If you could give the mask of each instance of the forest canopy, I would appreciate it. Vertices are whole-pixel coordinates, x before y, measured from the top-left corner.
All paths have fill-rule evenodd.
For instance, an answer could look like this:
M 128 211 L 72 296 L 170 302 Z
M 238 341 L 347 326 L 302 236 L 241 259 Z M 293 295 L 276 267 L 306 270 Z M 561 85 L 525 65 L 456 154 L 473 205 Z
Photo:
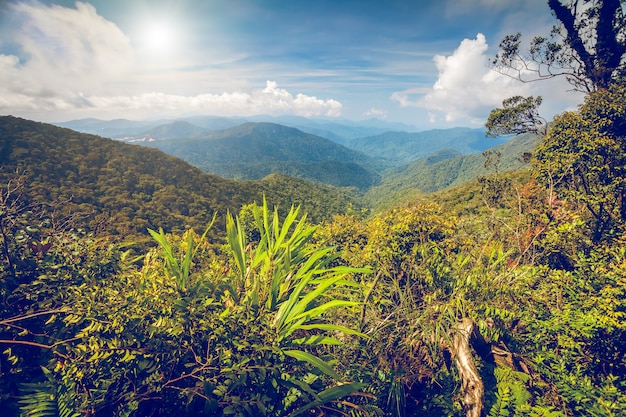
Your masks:
M 536 37 L 527 56 L 520 52 L 520 34 L 505 38 L 495 63 L 514 72 L 534 62 L 538 78 L 563 75 L 586 94 L 583 105 L 546 123 L 540 120 L 539 98 L 512 97 L 486 121 L 491 132 L 533 131 L 541 136 L 527 170 L 503 173 L 498 170 L 498 151 L 484 154 L 492 173 L 445 193 L 422 195 L 374 214 L 329 198 L 333 192 L 320 187 L 302 195 L 302 204 L 284 205 L 289 180 L 276 175 L 265 180 L 271 185 L 226 183 L 150 150 L 153 159 L 135 160 L 133 146 L 109 159 L 90 151 L 88 141 L 99 142 L 114 154 L 116 145 L 95 137 L 64 136 L 66 131 L 9 117 L 0 124 L 3 163 L 45 152 L 63 161 L 61 135 L 72 152 L 97 169 L 48 164 L 23 176 L 5 176 L 0 189 L 0 297 L 0 407 L 7 415 L 40 416 L 395 416 L 621 416 L 626 408 L 626 237 L 625 233 L 626 89 L 623 81 L 624 15 L 619 0 L 547 1 L 558 21 L 551 40 Z M 113 233 L 99 233 L 98 228 L 75 227 L 64 206 L 44 206 L 37 201 L 69 201 L 62 178 L 79 177 L 75 203 L 91 207 L 146 198 L 127 228 L 143 229 L 151 245 L 137 249 Z M 179 177 L 201 180 L 197 188 L 177 188 Z M 311 203 L 321 221 L 311 219 L 303 207 Z M 186 211 L 201 203 L 202 216 L 196 219 Z M 158 175 L 144 177 L 143 167 L 152 164 Z M 48 143 L 48 147 L 18 146 L 21 142 Z M 132 193 L 123 181 L 133 181 Z

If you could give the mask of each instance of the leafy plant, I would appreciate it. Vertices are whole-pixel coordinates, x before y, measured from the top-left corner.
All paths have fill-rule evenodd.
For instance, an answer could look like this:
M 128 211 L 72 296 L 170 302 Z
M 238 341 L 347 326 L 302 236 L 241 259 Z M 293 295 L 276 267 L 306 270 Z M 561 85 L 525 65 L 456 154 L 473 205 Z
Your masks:
M 270 212 L 265 199 L 262 206 L 251 206 L 260 238 L 256 246 L 247 243 L 246 232 L 239 219 L 231 216 L 227 217 L 227 237 L 237 267 L 240 292 L 237 298 L 244 304 L 248 304 L 253 311 L 272 315 L 271 327 L 274 333 L 277 352 L 312 366 L 316 371 L 339 382 L 341 378 L 329 363 L 308 350 L 327 345 L 341 345 L 342 341 L 332 334 L 365 336 L 359 332 L 340 325 L 329 323 L 324 319 L 333 309 L 357 307 L 359 302 L 339 298 L 325 299 L 325 294 L 353 285 L 345 278 L 350 274 L 371 272 L 363 268 L 358 269 L 340 266 L 329 267 L 336 255 L 331 256 L 332 248 L 313 250 L 305 245 L 311 238 L 316 228 L 306 225 L 306 215 L 297 221 L 299 209 L 292 207 L 281 225 L 277 209 Z M 312 401 L 295 411 L 296 415 L 342 397 L 364 387 L 358 383 L 344 383 L 315 394 Z M 316 392 L 306 380 L 291 377 L 287 382 L 298 387 L 303 394 Z
M 50 355 L 42 355 L 47 382 L 23 386 L 22 406 L 27 412 L 73 416 L 74 411 L 83 415 L 139 416 L 144 415 L 194 415 L 200 411 L 243 416 L 281 416 L 306 414 L 314 410 L 352 410 L 367 415 L 364 406 L 344 400 L 351 394 L 368 397 L 357 392 L 366 385 L 358 381 L 346 380 L 336 368 L 332 352 L 352 337 L 365 337 L 357 331 L 334 322 L 334 311 L 358 309 L 360 302 L 351 299 L 355 286 L 352 275 L 369 273 L 367 269 L 332 265 L 335 258 L 330 248 L 315 248 L 308 243 L 314 231 L 295 207 L 281 220 L 276 209 L 272 213 L 265 202 L 262 207 L 252 206 L 259 242 L 247 242 L 238 218 L 228 217 L 228 247 L 210 245 L 205 239 L 210 227 L 200 237 L 191 230 L 180 236 L 150 231 L 158 245 L 141 258 L 141 265 L 128 253 L 112 257 L 118 262 L 112 269 L 104 260 L 109 249 L 98 249 L 93 259 L 84 256 L 94 248 L 57 245 L 51 249 L 50 257 L 55 262 L 41 264 L 51 269 L 23 289 L 22 297 L 30 290 L 45 297 L 35 303 L 38 307 L 62 305 L 61 314 L 48 314 L 37 329 L 30 327 L 25 334 L 43 342 L 28 342 L 27 346 L 46 348 Z M 23 363 L 23 351 L 9 348 L 7 352 L 14 365 L 33 374 Z M 59 342 L 44 345 L 46 337 Z M 31 324 L 20 324 L 20 331 Z M 67 257 L 56 251 L 67 251 Z
M 21 394 L 19 401 L 21 415 L 31 417 L 80 417 L 80 415 L 76 410 L 75 406 L 76 393 L 74 392 L 75 386 L 72 382 L 67 386 L 58 383 L 54 378 L 51 371 L 42 366 L 43 374 L 45 378 L 45 382 L 31 383 L 22 383 L 20 388 Z
M 179 290 L 185 292 L 187 288 L 193 259 L 207 234 L 213 225 L 216 219 L 216 213 L 211 222 L 200 238 L 200 242 L 194 247 L 194 235 L 189 230 L 185 235 L 185 245 L 183 249 L 180 260 L 175 256 L 170 243 L 161 227 L 158 233 L 151 229 L 147 229 L 152 237 L 161 247 L 167 276 L 174 279 Z

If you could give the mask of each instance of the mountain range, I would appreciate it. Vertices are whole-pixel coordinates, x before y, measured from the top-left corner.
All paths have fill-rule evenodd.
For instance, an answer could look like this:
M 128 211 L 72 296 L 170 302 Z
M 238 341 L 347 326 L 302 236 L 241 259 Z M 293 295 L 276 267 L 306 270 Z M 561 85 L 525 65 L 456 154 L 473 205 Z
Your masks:
M 432 168 L 434 157 L 480 154 L 485 150 L 506 143 L 510 138 L 485 138 L 485 129 L 458 128 L 433 130 L 420 132 L 402 131 L 390 131 L 362 137 L 357 135 L 397 126 L 374 120 L 362 127 L 331 122 L 284 116 L 281 121 L 326 134 L 324 137 L 290 126 L 266 122 L 247 122 L 221 129 L 215 127 L 239 123 L 240 118 L 197 117 L 166 122 L 156 121 L 152 127 L 139 133 L 135 122 L 115 120 L 108 123 L 91 119 L 67 122 L 69 126 L 92 131 L 116 131 L 118 139 L 157 148 L 197 166 L 205 172 L 233 179 L 260 179 L 271 173 L 277 173 L 340 187 L 350 187 L 363 192 L 377 185 L 402 182 L 402 178 L 414 176 L 417 165 L 427 170 Z M 417 185 L 429 191 L 450 185 L 450 181 L 433 180 L 428 176 L 418 176 L 422 181 Z M 467 175 L 454 173 L 458 170 L 466 170 L 466 164 L 449 167 L 454 169 L 447 176 L 466 179 Z M 425 162 L 420 160 L 426 157 L 430 159 Z M 479 170 L 469 167 L 470 172 Z M 503 169 L 514 169 L 515 165 Z
M 176 122 L 154 128 L 144 134 L 143 145 L 157 148 L 171 155 L 181 158 L 206 172 L 228 178 L 240 180 L 260 179 L 272 173 L 278 173 L 340 187 L 353 187 L 364 190 L 376 184 L 380 179 L 378 172 L 384 167 L 373 158 L 325 138 L 307 133 L 297 129 L 273 123 L 257 123 L 249 122 L 229 129 L 210 131 L 204 130 L 186 122 Z
M 352 139 L 380 134 L 392 130 L 414 132 L 416 128 L 409 125 L 398 123 L 392 123 L 376 119 L 361 121 L 314 119 L 296 116 L 269 116 L 260 115 L 251 117 L 196 116 L 179 119 L 165 119 L 142 121 L 136 121 L 123 119 L 105 120 L 90 118 L 54 123 L 55 125 L 86 133 L 117 139 L 124 139 L 143 138 L 151 130 L 158 127 L 182 122 L 192 124 L 198 128 L 209 130 L 219 130 L 231 128 L 249 122 L 262 122 L 273 123 L 295 128 L 305 132 L 330 139 L 338 143 L 343 144 Z
M 55 206 L 56 215 L 71 218 L 92 230 L 102 228 L 115 235 L 145 235 L 146 228 L 163 228 L 167 231 L 180 232 L 190 227 L 200 230 L 208 225 L 215 212 L 220 216 L 218 227 L 223 227 L 223 216 L 228 212 L 237 212 L 242 206 L 267 196 L 269 203 L 287 209 L 292 205 L 301 205 L 311 221 L 318 222 L 359 205 L 357 198 L 333 187 L 275 174 L 256 181 L 235 181 L 208 174 L 181 160 L 157 150 L 10 116 L 0 117 L 0 184 L 4 186 L 20 177 L 24 184 L 21 200 L 24 205 Z
M 524 168 L 521 155 L 534 149 L 538 138 L 528 135 L 511 138 L 486 139 L 482 129 L 461 128 L 420 132 L 388 132 L 362 137 L 342 137 L 342 143 L 276 123 L 247 121 L 226 128 L 214 129 L 206 126 L 225 126 L 242 120 L 226 118 L 202 118 L 172 121 L 156 121 L 146 130 L 146 123 L 123 120 L 103 121 L 92 119 L 67 122 L 84 130 L 118 132 L 116 140 L 11 117 L 3 117 L 0 153 L 3 181 L 17 169 L 29 174 L 29 193 L 36 198 L 44 196 L 45 201 L 63 199 L 71 202 L 67 208 L 107 215 L 122 216 L 117 232 L 127 229 L 139 230 L 160 225 L 173 230 L 181 230 L 190 225 L 197 227 L 206 223 L 212 212 L 237 211 L 242 205 L 262 198 L 263 194 L 272 196 L 271 202 L 283 206 L 301 203 L 314 222 L 362 205 L 375 209 L 421 194 L 459 185 L 488 173 L 482 151 L 488 149 L 500 155 L 498 169 L 502 171 Z

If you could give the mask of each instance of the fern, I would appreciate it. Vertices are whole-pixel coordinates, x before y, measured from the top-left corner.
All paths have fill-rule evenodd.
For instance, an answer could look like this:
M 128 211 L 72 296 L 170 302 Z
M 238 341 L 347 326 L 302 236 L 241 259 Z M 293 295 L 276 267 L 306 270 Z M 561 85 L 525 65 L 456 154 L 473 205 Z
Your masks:
M 565 414 L 560 411 L 556 410 L 552 407 L 533 406 L 531 409 L 530 414 L 531 417 L 565 417 Z
M 73 387 L 68 387 L 57 383 L 52 376 L 50 371 L 42 367 L 47 380 L 43 382 L 35 383 L 24 383 L 20 385 L 22 393 L 19 399 L 20 411 L 21 416 L 28 417 L 80 417 L 80 414 L 75 410 L 73 406 L 75 395 Z
M 523 373 L 514 371 L 509 368 L 495 368 L 494 373 L 497 383 L 496 401 L 492 406 L 489 413 L 490 417 L 507 417 L 517 415 L 519 410 L 527 406 L 531 398 L 531 393 L 526 389 L 526 384 L 529 380 L 529 376 Z
M 491 408 L 489 414 L 490 417 L 510 417 L 510 408 L 513 399 L 509 385 L 504 385 L 498 384 L 498 389 L 496 395 L 496 400 L 494 404 Z

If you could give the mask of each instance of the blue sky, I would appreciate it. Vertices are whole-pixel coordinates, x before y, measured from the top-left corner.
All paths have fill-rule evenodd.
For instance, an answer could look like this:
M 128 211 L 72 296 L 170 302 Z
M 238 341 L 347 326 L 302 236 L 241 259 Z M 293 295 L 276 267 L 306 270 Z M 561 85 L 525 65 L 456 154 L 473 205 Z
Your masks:
M 373 117 L 411 124 L 421 129 L 482 125 L 491 109 L 513 94 L 544 96 L 543 112 L 548 117 L 576 106 L 581 98 L 568 91 L 568 85 L 562 81 L 521 84 L 488 68 L 488 59 L 495 54 L 502 36 L 520 31 L 529 39 L 536 34 L 547 34 L 554 21 L 544 0 L 272 0 L 96 0 L 80 2 L 60 0 L 0 0 L 0 114 L 10 114 L 43 121 L 62 121 L 84 117 L 144 119 L 198 115 L 248 116 L 258 114 L 284 114 L 357 120 Z

